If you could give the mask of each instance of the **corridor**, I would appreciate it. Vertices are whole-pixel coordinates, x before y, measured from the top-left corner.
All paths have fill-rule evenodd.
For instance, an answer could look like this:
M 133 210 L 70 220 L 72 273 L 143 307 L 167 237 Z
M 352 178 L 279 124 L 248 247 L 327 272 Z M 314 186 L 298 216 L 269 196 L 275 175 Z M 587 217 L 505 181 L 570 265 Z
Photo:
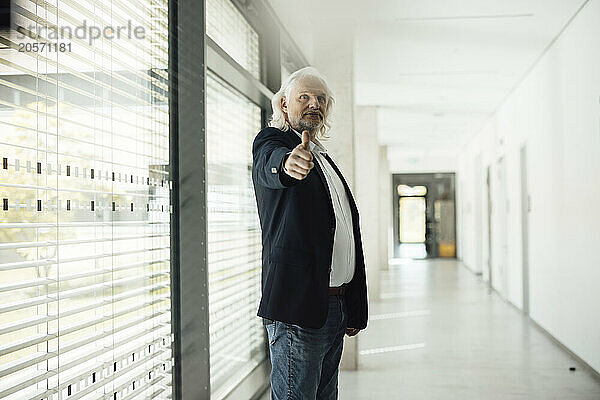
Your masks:
M 0 400 L 268 400 L 274 328 L 268 337 L 263 323 L 272 320 L 306 328 L 320 326 L 329 294 L 346 296 L 349 316 L 339 375 L 338 399 L 399 400 L 600 400 L 600 270 L 595 250 L 600 242 L 600 0 L 424 0 L 328 0 L 128 0 L 43 2 L 10 0 L 0 10 Z M 327 344 L 332 351 L 315 354 L 288 338 L 308 367 L 292 371 L 286 351 L 274 358 L 275 376 L 309 398 L 317 387 L 293 386 L 302 374 L 337 365 L 342 331 L 333 342 L 307 329 L 305 343 Z
M 389 270 L 381 272 L 381 301 L 371 303 L 370 324 L 359 340 L 359 370 L 340 372 L 340 399 L 393 399 L 412 400 L 459 399 L 463 400 L 480 399 L 510 400 L 515 399 L 561 399 L 600 400 L 600 383 L 594 380 L 585 368 L 572 358 L 512 305 L 504 301 L 484 283 L 457 260 L 409 260 L 405 263 L 390 266 Z M 569 367 L 576 367 L 576 372 L 570 372 Z

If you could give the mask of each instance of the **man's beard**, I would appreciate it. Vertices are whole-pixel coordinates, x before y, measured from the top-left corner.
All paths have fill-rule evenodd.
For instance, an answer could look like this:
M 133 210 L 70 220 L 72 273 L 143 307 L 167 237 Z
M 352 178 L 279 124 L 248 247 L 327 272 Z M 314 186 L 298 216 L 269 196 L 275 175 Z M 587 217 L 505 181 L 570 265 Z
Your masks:
M 314 137 L 323 124 L 321 120 L 314 122 L 308 120 L 301 117 L 297 120 L 296 126 L 291 126 L 295 129 L 301 133 L 305 130 L 307 130 L 312 138 L 313 137 Z

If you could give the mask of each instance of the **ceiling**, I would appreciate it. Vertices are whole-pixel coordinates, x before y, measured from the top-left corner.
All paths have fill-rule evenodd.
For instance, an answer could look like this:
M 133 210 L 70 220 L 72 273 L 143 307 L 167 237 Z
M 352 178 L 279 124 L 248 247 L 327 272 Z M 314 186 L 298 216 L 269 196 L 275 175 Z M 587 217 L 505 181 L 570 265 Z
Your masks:
M 354 40 L 354 89 L 356 106 L 378 106 L 378 135 L 380 143 L 409 150 L 458 150 L 481 130 L 482 125 L 524 76 L 585 0 L 397 0 L 393 1 L 373 0 L 367 2 L 360 0 L 309 0 L 302 2 L 291 0 L 270 0 L 271 4 L 290 33 L 312 62 L 312 49 L 319 44 L 310 33 L 321 26 L 351 28 L 348 40 Z

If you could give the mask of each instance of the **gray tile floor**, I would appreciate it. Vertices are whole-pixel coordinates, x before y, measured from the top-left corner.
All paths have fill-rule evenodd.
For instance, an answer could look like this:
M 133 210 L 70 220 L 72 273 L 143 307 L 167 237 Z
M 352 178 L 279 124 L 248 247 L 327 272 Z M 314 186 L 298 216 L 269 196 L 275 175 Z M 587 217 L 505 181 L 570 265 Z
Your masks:
M 369 327 L 359 335 L 359 369 L 355 371 L 341 371 L 339 379 L 340 400 L 367 399 L 387 399 L 420 400 L 449 399 L 472 400 L 557 399 L 600 400 L 600 382 L 535 326 L 518 310 L 501 299 L 497 293 L 488 290 L 486 284 L 455 260 L 422 260 L 392 266 L 381 275 L 382 300 L 371 303 Z M 571 366 L 577 367 L 575 372 L 568 371 Z

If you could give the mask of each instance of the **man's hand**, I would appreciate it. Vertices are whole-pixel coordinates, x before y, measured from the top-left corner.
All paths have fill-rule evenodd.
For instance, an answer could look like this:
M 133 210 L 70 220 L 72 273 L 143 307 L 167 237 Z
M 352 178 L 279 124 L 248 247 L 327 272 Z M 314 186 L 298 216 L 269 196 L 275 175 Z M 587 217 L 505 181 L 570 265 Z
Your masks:
M 346 335 L 348 335 L 350 337 L 354 336 L 359 333 L 360 329 L 354 328 L 346 328 Z
M 312 154 L 310 152 L 310 141 L 309 132 L 305 130 L 302 133 L 302 143 L 295 147 L 289 155 L 284 165 L 287 174 L 296 179 L 303 180 L 314 166 Z

